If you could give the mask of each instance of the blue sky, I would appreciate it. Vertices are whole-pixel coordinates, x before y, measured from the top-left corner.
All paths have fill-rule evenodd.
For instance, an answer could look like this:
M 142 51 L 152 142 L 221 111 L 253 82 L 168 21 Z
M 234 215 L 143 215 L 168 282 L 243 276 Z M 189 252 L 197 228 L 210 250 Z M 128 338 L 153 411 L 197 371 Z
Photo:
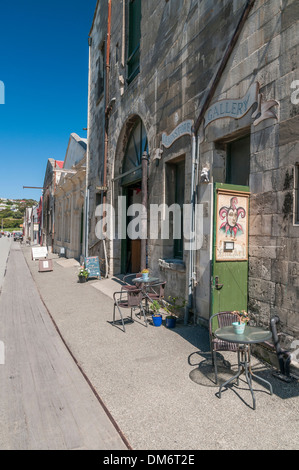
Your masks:
M 87 117 L 88 65 L 88 36 L 92 23 L 96 0 L 16 0 L 3 2 L 0 8 L 0 79 L 5 85 L 5 104 L 0 104 L 0 197 L 15 198 L 32 198 L 38 200 L 41 195 L 41 190 L 23 189 L 23 186 L 43 186 L 43 182 L 48 158 L 64 160 L 70 133 L 75 132 L 82 137 L 86 137 Z

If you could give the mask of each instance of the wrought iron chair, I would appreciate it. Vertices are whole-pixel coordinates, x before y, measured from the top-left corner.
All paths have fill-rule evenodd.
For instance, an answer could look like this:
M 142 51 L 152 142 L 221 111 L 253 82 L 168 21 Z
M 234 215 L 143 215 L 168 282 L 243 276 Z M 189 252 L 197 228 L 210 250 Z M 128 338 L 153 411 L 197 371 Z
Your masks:
M 239 321 L 239 316 L 231 311 L 222 311 L 224 312 L 219 312 L 211 316 L 209 320 L 209 327 L 210 345 L 212 357 L 212 362 L 215 372 L 215 383 L 218 384 L 217 367 L 217 351 L 235 351 L 239 353 L 239 348 L 237 343 L 232 343 L 225 341 L 219 339 L 215 337 L 214 332 L 217 328 L 221 328 L 226 326 L 230 326 L 234 322 Z
M 146 296 L 152 303 L 155 299 L 156 300 L 166 306 L 166 304 L 164 300 L 165 293 L 165 289 L 166 281 L 160 281 L 162 282 L 151 284 L 149 285 L 146 290 Z
M 124 276 L 122 280 L 125 284 L 122 287 L 122 289 L 126 289 L 128 285 L 130 287 L 132 286 L 136 288 L 137 286 L 134 284 L 132 284 L 132 280 L 135 278 L 143 277 L 141 273 L 134 273 L 132 274 L 128 274 Z
M 132 317 L 132 313 L 133 309 L 139 308 L 143 314 L 144 320 L 147 327 L 147 320 L 143 306 L 142 302 L 143 300 L 143 292 L 139 289 L 133 286 L 129 286 L 127 289 L 116 292 L 114 292 L 113 297 L 114 302 L 113 313 L 113 324 L 115 324 L 115 309 L 117 308 L 119 312 L 124 332 L 125 332 L 125 328 L 124 319 L 122 314 L 121 309 L 131 309 L 131 320 L 133 321 Z
M 132 280 L 136 278 L 136 277 L 140 277 L 143 275 L 140 273 L 136 273 L 132 274 L 127 274 L 122 278 L 124 279 L 122 279 L 124 283 L 130 286 L 134 285 L 132 284 Z

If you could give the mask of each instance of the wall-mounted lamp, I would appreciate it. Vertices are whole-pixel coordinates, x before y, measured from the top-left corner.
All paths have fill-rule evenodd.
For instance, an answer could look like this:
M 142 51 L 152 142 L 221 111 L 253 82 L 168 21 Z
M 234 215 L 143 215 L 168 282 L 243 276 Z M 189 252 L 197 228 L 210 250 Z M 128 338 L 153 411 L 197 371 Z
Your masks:
M 155 161 L 157 167 L 159 164 L 159 160 L 161 160 L 162 156 L 163 150 L 159 148 L 158 148 L 154 150 L 153 161 Z
M 209 183 L 210 181 L 210 170 L 208 168 L 204 167 L 205 168 L 202 168 L 200 175 L 200 182 L 203 183 Z

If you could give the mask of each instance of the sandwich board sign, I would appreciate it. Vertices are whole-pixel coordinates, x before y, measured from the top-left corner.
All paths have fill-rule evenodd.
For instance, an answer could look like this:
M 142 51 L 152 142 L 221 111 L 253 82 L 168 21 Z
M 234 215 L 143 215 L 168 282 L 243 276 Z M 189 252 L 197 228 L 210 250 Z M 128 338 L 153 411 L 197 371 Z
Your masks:
M 85 262 L 84 260 L 85 267 L 89 272 L 88 278 L 95 277 L 96 277 L 99 279 L 101 279 L 100 269 L 99 258 L 98 256 L 95 256 L 91 257 L 85 257 Z
M 53 265 L 52 260 L 39 260 L 39 272 L 53 271 Z
M 48 252 L 47 247 L 32 247 L 32 259 L 34 260 L 43 258 L 47 258 L 48 254 Z

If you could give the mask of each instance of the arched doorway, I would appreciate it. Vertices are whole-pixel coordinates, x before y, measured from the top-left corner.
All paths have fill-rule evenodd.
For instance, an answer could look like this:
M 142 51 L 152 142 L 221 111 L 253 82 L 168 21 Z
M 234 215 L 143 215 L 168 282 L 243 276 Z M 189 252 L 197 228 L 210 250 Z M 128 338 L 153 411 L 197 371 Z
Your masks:
M 124 175 L 121 179 L 122 193 L 126 198 L 127 208 L 133 204 L 141 204 L 142 199 L 141 184 L 142 172 L 141 165 L 141 161 L 143 153 L 148 151 L 148 143 L 146 131 L 142 121 L 139 117 L 137 117 L 131 130 L 126 147 L 122 167 L 122 174 Z M 141 250 L 141 239 L 132 240 L 128 237 L 122 240 L 121 258 L 122 272 L 127 273 L 140 272 Z M 134 217 L 127 217 L 126 226 L 127 227 L 130 221 Z

